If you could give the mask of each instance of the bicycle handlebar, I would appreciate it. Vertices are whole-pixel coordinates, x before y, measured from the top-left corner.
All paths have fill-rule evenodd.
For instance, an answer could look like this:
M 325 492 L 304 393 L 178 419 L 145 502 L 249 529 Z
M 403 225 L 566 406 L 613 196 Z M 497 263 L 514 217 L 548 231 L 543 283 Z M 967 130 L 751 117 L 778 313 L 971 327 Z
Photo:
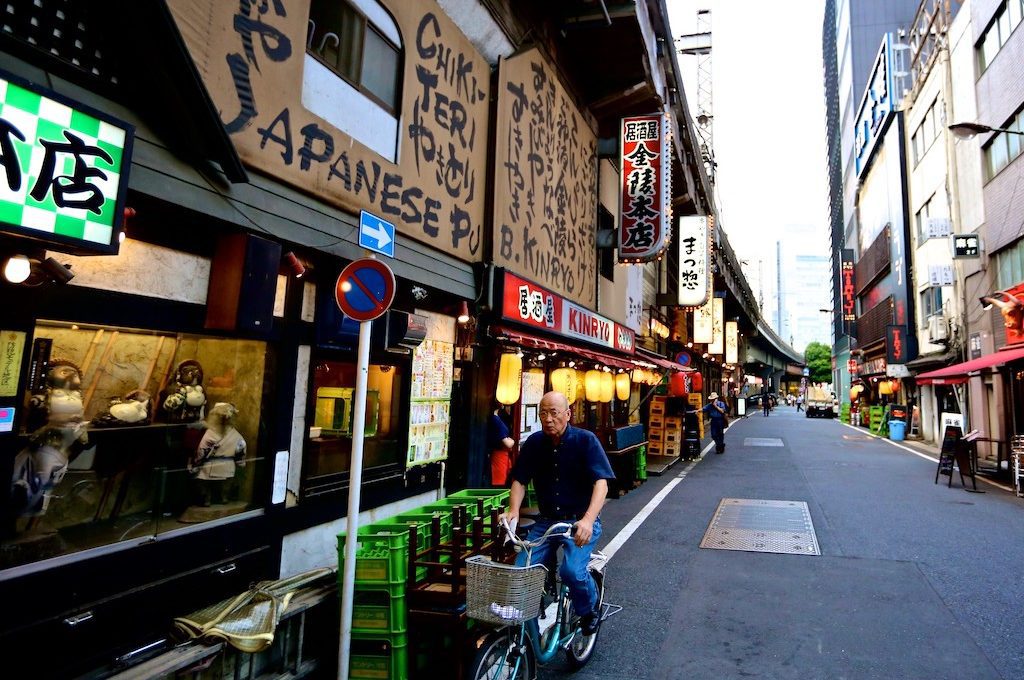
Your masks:
M 529 541 L 525 539 L 520 539 L 511 529 L 506 518 L 502 517 L 500 523 L 506 532 L 513 544 L 520 547 L 532 549 L 542 544 L 557 532 L 561 536 L 571 538 L 572 530 L 575 524 L 567 522 L 557 522 L 553 524 L 539 537 L 533 541 Z

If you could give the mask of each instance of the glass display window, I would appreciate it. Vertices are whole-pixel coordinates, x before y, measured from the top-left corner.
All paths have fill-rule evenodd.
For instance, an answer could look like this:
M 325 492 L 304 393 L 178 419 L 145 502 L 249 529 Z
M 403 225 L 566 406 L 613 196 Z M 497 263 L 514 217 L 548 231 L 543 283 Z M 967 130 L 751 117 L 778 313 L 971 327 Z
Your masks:
M 303 457 L 303 494 L 312 496 L 345 486 L 351 463 L 356 366 L 354 362 L 319 359 L 315 364 L 311 394 L 312 408 L 308 440 Z M 391 468 L 403 462 L 404 421 L 401 417 L 402 392 L 407 373 L 405 366 L 391 364 L 370 364 L 367 375 L 367 402 L 364 426 L 363 465 L 368 474 L 374 468 Z
M 39 321 L 34 329 L 28 382 L 23 401 L 24 412 L 15 452 L 0 555 L 0 569 L 125 541 L 132 541 L 235 515 L 260 506 L 264 463 L 259 441 L 267 352 L 264 342 L 46 321 Z

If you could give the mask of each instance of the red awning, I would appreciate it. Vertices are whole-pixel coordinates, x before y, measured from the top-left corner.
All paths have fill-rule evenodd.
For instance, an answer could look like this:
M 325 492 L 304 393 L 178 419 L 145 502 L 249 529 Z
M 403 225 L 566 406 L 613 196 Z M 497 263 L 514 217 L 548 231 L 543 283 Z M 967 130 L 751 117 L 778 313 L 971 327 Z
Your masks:
M 1024 348 L 999 351 L 976 359 L 920 374 L 916 378 L 918 384 L 959 384 L 967 382 L 969 375 L 985 368 L 1001 365 L 1008 362 L 1024 358 Z
M 612 367 L 631 370 L 638 365 L 648 365 L 655 363 L 653 357 L 649 362 L 644 359 L 632 359 L 592 349 L 582 347 L 540 337 L 515 329 L 496 325 L 491 327 L 491 335 L 498 339 L 503 339 L 521 346 L 529 348 L 566 352 L 577 355 L 589 360 L 605 364 Z M 684 370 L 680 365 L 678 370 Z

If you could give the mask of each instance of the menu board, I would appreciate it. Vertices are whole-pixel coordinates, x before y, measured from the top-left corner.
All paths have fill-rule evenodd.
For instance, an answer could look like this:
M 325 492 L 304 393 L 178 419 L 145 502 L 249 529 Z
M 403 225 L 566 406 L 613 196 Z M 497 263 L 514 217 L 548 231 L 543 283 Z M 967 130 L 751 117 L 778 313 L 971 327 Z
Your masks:
M 453 343 L 426 339 L 413 352 L 411 379 L 411 399 L 409 437 L 407 453 L 407 466 L 413 466 L 446 459 L 448 455 L 448 434 L 450 419 L 450 402 L 454 363 Z
M 520 438 L 519 443 L 521 444 L 532 434 L 541 430 L 541 424 L 539 414 L 539 404 L 544 394 L 545 380 L 545 373 L 539 369 L 531 369 L 523 372 L 522 381 L 520 420 Z

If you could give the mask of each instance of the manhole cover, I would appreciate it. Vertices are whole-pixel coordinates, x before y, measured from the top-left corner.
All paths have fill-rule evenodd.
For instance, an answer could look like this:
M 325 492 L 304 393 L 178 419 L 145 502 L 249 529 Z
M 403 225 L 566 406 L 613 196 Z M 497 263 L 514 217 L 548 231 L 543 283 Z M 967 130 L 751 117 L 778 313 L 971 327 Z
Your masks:
M 721 500 L 701 543 L 700 548 L 810 555 L 821 555 L 807 505 L 807 503 L 798 501 L 744 499 L 726 498 Z
M 778 438 L 748 438 L 750 437 L 744 439 L 743 445 L 747 447 L 783 447 L 784 445 L 782 440 Z

